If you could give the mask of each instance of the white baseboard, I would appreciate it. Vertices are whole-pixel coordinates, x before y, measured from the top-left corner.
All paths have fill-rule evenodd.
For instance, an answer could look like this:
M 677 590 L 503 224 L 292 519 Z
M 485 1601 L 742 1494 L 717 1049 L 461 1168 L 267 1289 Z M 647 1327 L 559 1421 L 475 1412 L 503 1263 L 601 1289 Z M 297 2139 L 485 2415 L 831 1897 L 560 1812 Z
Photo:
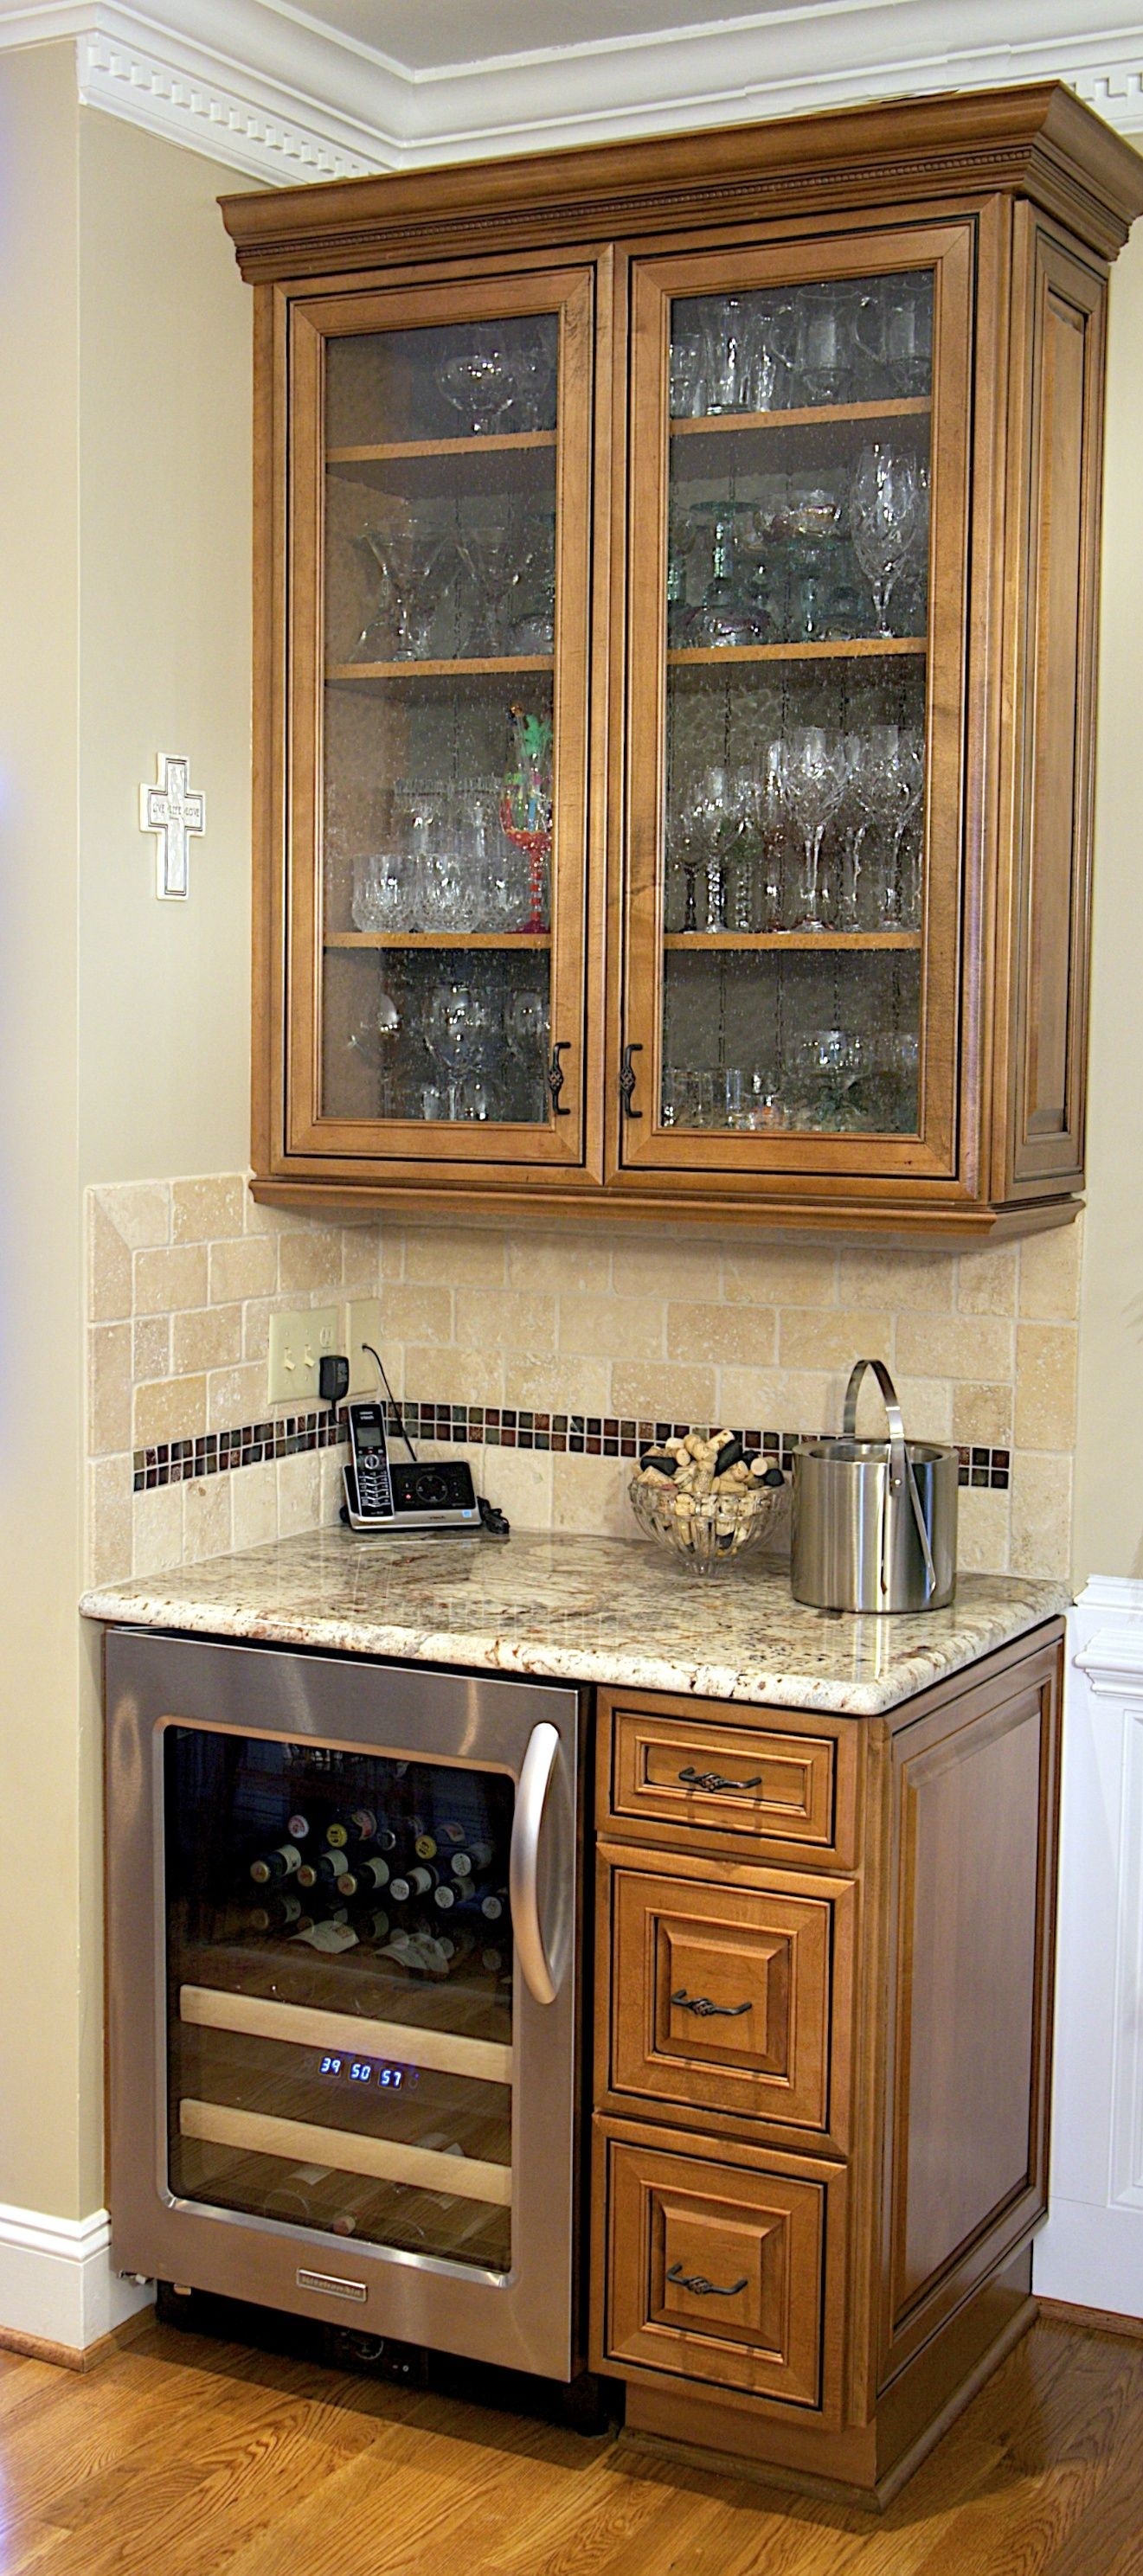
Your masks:
M 110 2254 L 110 2222 L 105 2210 L 77 2222 L 0 2203 L 0 2329 L 82 2353 L 151 2301 L 152 2290 L 120 2278 L 112 2269 Z

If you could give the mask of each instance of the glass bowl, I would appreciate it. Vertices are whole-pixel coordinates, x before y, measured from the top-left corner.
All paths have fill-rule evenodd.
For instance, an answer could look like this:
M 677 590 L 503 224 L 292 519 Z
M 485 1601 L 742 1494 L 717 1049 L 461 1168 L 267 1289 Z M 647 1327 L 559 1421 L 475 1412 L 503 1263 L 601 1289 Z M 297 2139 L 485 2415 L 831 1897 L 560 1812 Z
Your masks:
M 789 1486 L 773 1487 L 757 1482 L 736 1492 L 714 1491 L 702 1497 L 686 1492 L 674 1493 L 668 1483 L 650 1483 L 637 1475 L 628 1486 L 630 1504 L 640 1528 L 675 1554 L 692 1573 L 707 1577 L 758 1545 L 772 1531 L 788 1505 Z

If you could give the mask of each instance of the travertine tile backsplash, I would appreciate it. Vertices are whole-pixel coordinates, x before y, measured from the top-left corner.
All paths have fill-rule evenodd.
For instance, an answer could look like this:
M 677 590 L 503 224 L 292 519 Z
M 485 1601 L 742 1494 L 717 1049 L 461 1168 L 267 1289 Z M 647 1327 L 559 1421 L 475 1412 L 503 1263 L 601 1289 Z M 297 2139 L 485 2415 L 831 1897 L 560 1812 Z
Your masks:
M 1010 1486 L 961 1489 L 961 1561 L 966 1567 L 1066 1576 L 1069 1563 L 1080 1243 L 1078 1225 L 990 1251 L 925 1253 L 746 1240 L 396 1224 L 339 1225 L 257 1207 L 241 1174 L 96 1189 L 89 1193 L 89 1560 L 92 1580 L 157 1569 L 332 1519 L 339 1499 L 340 1452 L 309 1448 L 216 1472 L 239 1447 L 214 1448 L 211 1472 L 134 1493 L 136 1453 L 267 1425 L 266 1355 L 272 1310 L 379 1293 L 389 1374 L 396 1391 L 411 1398 L 603 1417 L 641 1417 L 808 1432 L 837 1425 L 846 1373 L 857 1354 L 883 1355 L 895 1372 L 909 1427 L 919 1434 L 1010 1453 Z M 481 1483 L 519 1525 L 634 1534 L 625 1496 L 627 1466 L 614 1459 L 488 1447 L 468 1450 Z

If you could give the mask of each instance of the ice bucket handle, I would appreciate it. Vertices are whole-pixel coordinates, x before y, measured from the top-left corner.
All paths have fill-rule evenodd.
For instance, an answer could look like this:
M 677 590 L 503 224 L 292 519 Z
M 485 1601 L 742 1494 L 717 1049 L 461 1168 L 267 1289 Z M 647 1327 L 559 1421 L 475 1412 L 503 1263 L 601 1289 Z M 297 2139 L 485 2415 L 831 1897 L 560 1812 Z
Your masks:
M 884 1362 L 863 1357 L 854 1363 L 844 1397 L 842 1433 L 845 1438 L 856 1437 L 856 1417 L 859 1389 L 866 1369 L 874 1374 L 885 1406 L 890 1436 L 890 1491 L 895 1494 L 907 1486 L 925 1564 L 927 1593 L 931 1595 L 937 1588 L 937 1578 L 927 1526 L 907 1446 L 902 1413 L 892 1378 Z M 880 1586 L 883 1592 L 888 1592 L 888 1570 L 883 1553 L 889 1525 L 885 1522 Z

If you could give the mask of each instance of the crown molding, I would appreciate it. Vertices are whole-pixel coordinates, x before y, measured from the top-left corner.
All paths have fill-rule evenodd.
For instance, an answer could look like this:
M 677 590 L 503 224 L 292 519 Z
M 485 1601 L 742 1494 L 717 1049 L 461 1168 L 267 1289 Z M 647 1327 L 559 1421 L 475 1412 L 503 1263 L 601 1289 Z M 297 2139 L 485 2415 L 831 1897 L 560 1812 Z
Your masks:
M 1084 0 L 794 0 L 764 16 L 740 15 L 639 39 L 628 35 L 418 71 L 323 27 L 285 0 L 87 0 L 0 0 L 0 48 L 73 39 L 80 100 L 219 160 L 253 179 L 279 185 L 741 122 L 875 99 L 1063 78 L 1122 134 L 1143 134 L 1143 11 L 1138 0 L 1100 0 L 1097 26 Z

